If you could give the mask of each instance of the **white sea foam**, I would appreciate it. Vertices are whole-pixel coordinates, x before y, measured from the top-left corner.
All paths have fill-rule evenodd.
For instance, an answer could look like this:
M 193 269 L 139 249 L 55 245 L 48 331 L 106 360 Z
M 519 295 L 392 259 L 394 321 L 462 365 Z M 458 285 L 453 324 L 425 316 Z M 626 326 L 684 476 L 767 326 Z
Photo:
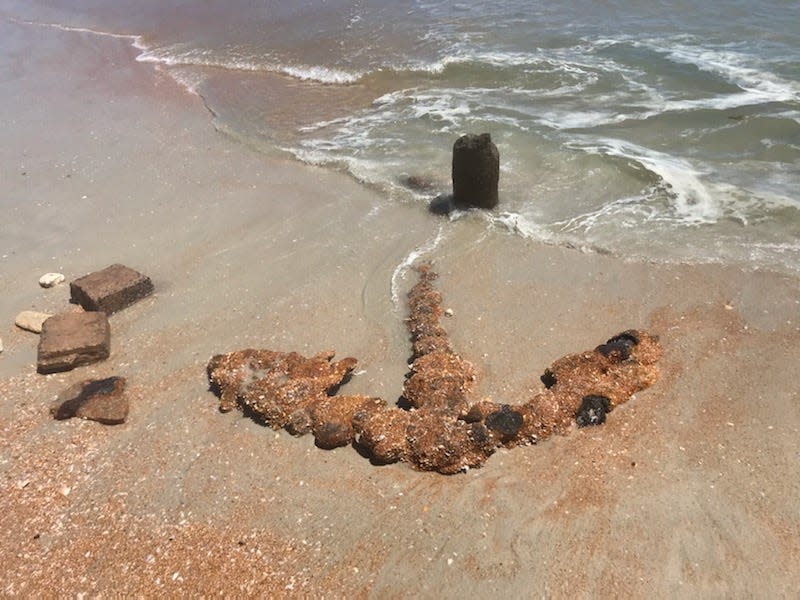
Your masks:
M 731 45 L 716 48 L 703 45 L 691 36 L 684 34 L 669 38 L 637 39 L 626 37 L 596 40 L 593 44 L 598 49 L 616 45 L 627 45 L 646 49 L 662 55 L 674 62 L 694 66 L 700 70 L 720 76 L 726 81 L 741 88 L 747 95 L 733 94 L 740 99 L 781 102 L 800 101 L 800 83 L 788 80 L 770 71 L 762 58 L 747 53 L 732 49 Z
M 386 165 L 375 160 L 364 159 L 348 155 L 325 150 L 324 144 L 320 143 L 317 147 L 302 148 L 292 147 L 280 147 L 281 150 L 287 152 L 302 162 L 316 166 L 334 166 L 350 174 L 359 182 L 380 188 L 386 183 L 381 174 Z M 332 149 L 337 150 L 338 146 Z
M 780 118 L 784 118 L 793 120 L 800 125 L 800 111 L 796 110 L 790 110 L 788 111 L 784 111 L 779 113 L 775 113 L 773 116 Z
M 719 75 L 752 94 L 759 95 L 766 101 L 785 102 L 800 100 L 800 84 L 787 80 L 763 68 L 756 66 L 760 61 L 748 55 L 730 50 L 714 49 L 686 45 L 674 44 L 668 50 L 663 49 L 669 58 L 675 61 L 693 65 L 701 70 Z
M 612 222 L 618 227 L 624 229 L 637 229 L 644 223 L 658 220 L 658 210 L 646 202 L 646 194 L 625 197 L 613 200 L 594 210 L 571 217 L 565 220 L 553 223 L 554 227 L 560 231 L 569 233 L 574 232 L 584 235 L 588 235 L 596 228 Z
M 304 66 L 278 65 L 274 68 L 282 73 L 303 81 L 310 81 L 328 84 L 349 84 L 358 82 L 363 77 L 363 73 L 357 72 L 352 72 L 321 66 Z
M 510 232 L 529 239 L 546 242 L 553 240 L 553 235 L 551 231 L 535 222 L 528 217 L 516 212 L 502 212 L 496 215 L 486 213 L 491 223 L 498 225 Z
M 131 46 L 140 52 L 136 59 L 138 61 L 142 61 L 142 56 L 149 52 L 149 47 L 144 41 L 142 36 L 134 34 L 126 34 L 106 31 L 82 27 L 71 26 L 57 23 L 49 23 L 20 20 L 10 17 L 11 21 L 23 24 L 51 28 L 67 32 L 92 35 L 116 39 L 121 39 L 130 42 Z M 176 82 L 182 86 L 190 93 L 198 95 L 198 87 L 203 79 L 201 75 L 183 70 L 171 73 Z
M 558 231 L 551 224 L 543 225 L 536 222 L 531 216 L 515 212 L 504 212 L 497 215 L 486 214 L 486 218 L 491 225 L 499 226 L 512 234 L 548 245 L 559 245 L 587 253 L 602 253 L 609 254 L 609 250 L 600 246 L 587 241 L 585 237 L 571 236 Z
M 706 173 L 683 158 L 647 148 L 622 140 L 610 138 L 591 138 L 584 142 L 574 141 L 566 144 L 570 147 L 591 153 L 628 159 L 658 176 L 663 183 L 664 190 L 672 202 L 671 208 L 678 219 L 687 224 L 713 223 L 723 216 L 723 211 L 718 198 L 710 190 L 702 178 Z M 717 185 L 717 191 L 721 191 L 723 186 Z
M 408 270 L 417 260 L 430 253 L 438 247 L 444 238 L 444 227 L 440 225 L 436 235 L 424 244 L 415 248 L 408 253 L 401 262 L 397 265 L 392 274 L 390 284 L 392 303 L 396 310 L 400 309 L 400 290 L 399 282 Z
M 205 74 L 200 73 L 196 70 L 183 68 L 170 69 L 169 75 L 186 90 L 192 94 L 199 96 L 201 96 L 200 91 L 199 91 L 206 78 Z
M 184 44 L 176 44 L 171 46 L 155 48 L 144 48 L 141 54 L 137 57 L 137 61 L 156 63 L 171 67 L 178 66 L 191 66 L 217 68 L 237 71 L 279 73 L 304 81 L 311 81 L 326 84 L 350 84 L 358 81 L 364 74 L 357 72 L 350 72 L 318 65 L 313 66 L 305 65 L 284 64 L 265 56 L 253 54 L 244 49 L 232 47 L 221 49 L 192 48 Z
M 39 22 L 14 18 L 9 16 L 8 20 L 19 24 L 36 26 L 41 27 L 46 27 L 68 32 L 81 33 L 130 41 L 135 48 L 140 49 L 144 47 L 142 37 L 138 35 L 130 34 L 117 33 L 82 27 L 72 26 L 57 23 Z
M 541 124 L 554 129 L 585 129 L 618 123 L 628 120 L 636 116 L 631 113 L 616 113 L 612 111 L 594 110 L 541 110 L 535 120 Z
M 769 71 L 758 58 L 728 49 L 713 49 L 691 44 L 691 36 L 681 35 L 668 39 L 639 40 L 632 38 L 600 39 L 568 48 L 549 50 L 549 57 L 563 69 L 577 69 L 585 78 L 576 84 L 574 90 L 568 85 L 560 89 L 537 92 L 534 97 L 547 98 L 578 94 L 599 80 L 600 75 L 618 77 L 624 80 L 626 85 L 603 97 L 590 93 L 587 97 L 591 104 L 571 103 L 541 107 L 530 116 L 540 124 L 558 130 L 591 128 L 620 123 L 630 120 L 644 120 L 667 113 L 689 112 L 700 110 L 728 110 L 774 102 L 800 102 L 800 84 L 780 77 Z M 647 73 L 620 64 L 609 58 L 598 55 L 599 51 L 618 45 L 645 48 L 675 62 L 693 65 L 699 69 L 718 75 L 741 90 L 733 93 L 716 94 L 702 98 L 680 98 L 680 92 L 661 90 L 646 82 Z M 798 120 L 796 114 L 785 116 Z

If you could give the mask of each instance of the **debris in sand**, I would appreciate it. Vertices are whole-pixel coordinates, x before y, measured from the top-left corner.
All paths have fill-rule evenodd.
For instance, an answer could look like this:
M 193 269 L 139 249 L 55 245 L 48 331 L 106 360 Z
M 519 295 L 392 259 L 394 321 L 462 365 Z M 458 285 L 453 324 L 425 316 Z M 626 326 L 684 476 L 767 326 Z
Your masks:
M 220 411 L 227 412 L 234 408 L 238 403 L 262 419 L 273 428 L 280 429 L 297 420 L 302 420 L 302 415 L 294 413 L 307 411 L 341 385 L 356 367 L 357 361 L 353 357 L 333 362 L 334 351 L 322 352 L 309 359 L 295 352 L 287 353 L 250 349 L 212 357 L 207 367 L 209 379 L 220 392 Z M 310 428 L 310 417 L 308 428 L 300 427 L 299 433 L 306 433 Z
M 437 185 L 437 181 L 433 178 L 425 175 L 403 175 L 398 180 L 400 184 L 409 189 L 416 192 L 430 192 L 436 189 Z
M 39 278 L 39 285 L 44 288 L 51 288 L 64 282 L 66 277 L 60 273 L 46 273 Z
M 79 366 L 93 363 L 108 358 L 110 351 L 110 328 L 106 314 L 102 312 L 82 312 L 80 313 L 61 313 L 49 318 L 44 322 L 38 347 L 37 371 L 44 374 L 70 370 Z
M 20 328 L 35 333 L 41 333 L 44 322 L 53 315 L 52 314 L 35 311 L 22 311 L 15 317 L 15 325 Z
M 76 417 L 97 421 L 101 423 L 111 425 L 125 423 L 129 410 L 129 402 L 124 393 L 126 382 L 124 378 L 116 376 L 98 380 L 87 380 L 74 384 L 61 393 L 49 410 L 56 420 L 61 420 Z
M 106 268 L 81 277 L 70 283 L 71 301 L 81 305 L 86 311 L 102 311 L 108 314 L 113 313 L 129 306 L 149 295 L 155 290 L 150 278 L 130 268 L 120 264 L 114 264 Z
M 407 321 L 413 349 L 412 363 L 404 386 L 403 406 L 389 406 L 379 398 L 332 395 L 354 370 L 357 360 L 349 358 L 333 363 L 333 351 L 308 359 L 294 353 L 280 353 L 267 350 L 246 350 L 212 357 L 207 372 L 221 399 L 220 410 L 228 411 L 238 404 L 276 429 L 284 427 L 298 436 L 313 431 L 319 447 L 330 448 L 354 443 L 376 463 L 406 462 L 421 470 L 450 474 L 481 466 L 498 448 L 535 443 L 551 435 L 567 433 L 575 421 L 580 426 L 603 424 L 607 413 L 659 379 L 657 363 L 662 353 L 657 338 L 643 331 L 629 330 L 613 337 L 591 351 L 565 356 L 552 364 L 541 378 L 547 389 L 520 405 L 498 404 L 487 398 L 472 403 L 469 396 L 475 382 L 474 367 L 453 350 L 448 335 L 439 322 L 443 314 L 440 293 L 432 286 L 436 276 L 427 265 L 419 268 L 420 279 L 409 294 L 410 315 Z

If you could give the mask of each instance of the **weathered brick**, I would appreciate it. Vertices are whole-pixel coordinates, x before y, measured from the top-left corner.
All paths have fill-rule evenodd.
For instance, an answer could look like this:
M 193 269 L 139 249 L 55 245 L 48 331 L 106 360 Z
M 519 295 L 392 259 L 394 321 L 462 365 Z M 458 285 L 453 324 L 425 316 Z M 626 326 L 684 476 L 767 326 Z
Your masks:
M 70 283 L 71 301 L 80 304 L 86 311 L 101 311 L 110 314 L 126 307 L 151 294 L 154 288 L 150 278 L 130 268 L 120 264 L 114 264 L 102 270 L 94 272 L 79 278 Z
M 67 419 L 73 417 L 77 417 L 96 421 L 110 425 L 123 423 L 127 417 L 129 409 L 129 402 L 124 393 L 126 380 L 120 377 L 111 377 L 100 380 L 86 380 L 73 385 L 61 393 L 56 401 L 51 407 L 51 412 L 57 420 Z
M 70 370 L 79 366 L 93 363 L 108 358 L 110 351 L 110 328 L 105 312 L 85 312 L 83 313 L 61 313 L 47 319 L 44 323 L 39 342 L 38 351 L 37 370 L 41 373 L 50 373 Z

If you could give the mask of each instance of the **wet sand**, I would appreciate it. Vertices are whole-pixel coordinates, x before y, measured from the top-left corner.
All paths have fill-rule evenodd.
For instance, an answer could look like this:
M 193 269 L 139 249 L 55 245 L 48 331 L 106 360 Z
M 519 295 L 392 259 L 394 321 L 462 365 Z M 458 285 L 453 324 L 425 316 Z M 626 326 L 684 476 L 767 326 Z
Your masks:
M 0 524 L 1 592 L 7 595 L 180 595 L 375 597 L 551 596 L 790 597 L 796 590 L 800 550 L 799 401 L 795 372 L 800 349 L 800 281 L 791 277 L 718 266 L 659 266 L 525 242 L 470 215 L 452 223 L 429 215 L 418 205 L 392 204 L 344 177 L 249 149 L 214 129 L 201 100 L 135 58 L 128 41 L 0 21 L 0 35 L 10 50 L 0 68 L 2 107 L 0 259 L 0 397 Z M 659 335 L 665 349 L 662 380 L 610 415 L 605 425 L 492 456 L 484 468 L 449 477 L 414 471 L 401 464 L 376 468 L 350 448 L 320 451 L 311 440 L 269 430 L 235 412 L 221 415 L 204 373 L 210 355 L 248 347 L 312 353 L 329 348 L 359 358 L 361 371 L 343 391 L 398 397 L 410 350 L 404 323 L 404 296 L 415 278 L 399 266 L 438 237 L 439 243 L 422 257 L 434 261 L 445 303 L 455 314 L 445 322 L 457 351 L 477 366 L 479 395 L 517 402 L 539 390 L 542 370 L 563 354 L 591 348 L 623 329 L 643 327 Z M 108 361 L 47 377 L 35 374 L 36 336 L 14 328 L 14 315 L 25 309 L 67 310 L 68 285 L 44 291 L 36 283 L 43 272 L 60 271 L 71 279 L 120 261 L 153 277 L 157 294 L 111 317 L 112 351 Z M 124 426 L 51 419 L 47 407 L 58 392 L 83 378 L 126 376 L 133 406 Z

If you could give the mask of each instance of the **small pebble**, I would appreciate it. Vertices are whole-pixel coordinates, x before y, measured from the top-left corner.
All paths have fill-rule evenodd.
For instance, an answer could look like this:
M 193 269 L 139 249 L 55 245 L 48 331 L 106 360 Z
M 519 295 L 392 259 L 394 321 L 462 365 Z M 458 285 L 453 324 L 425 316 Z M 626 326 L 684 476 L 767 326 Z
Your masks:
M 65 276 L 60 273 L 46 273 L 40 277 L 39 281 L 39 285 L 44 288 L 50 288 L 55 286 L 65 281 Z
M 15 324 L 22 329 L 36 333 L 41 333 L 43 324 L 43 322 L 53 315 L 34 311 L 22 311 L 17 316 L 15 320 Z
M 454 311 L 450 308 L 449 308 L 445 310 L 444 313 L 446 316 L 451 317 L 454 315 Z
M 2 353 L 4 348 L 3 345 L 2 338 L 0 338 L 0 353 Z

